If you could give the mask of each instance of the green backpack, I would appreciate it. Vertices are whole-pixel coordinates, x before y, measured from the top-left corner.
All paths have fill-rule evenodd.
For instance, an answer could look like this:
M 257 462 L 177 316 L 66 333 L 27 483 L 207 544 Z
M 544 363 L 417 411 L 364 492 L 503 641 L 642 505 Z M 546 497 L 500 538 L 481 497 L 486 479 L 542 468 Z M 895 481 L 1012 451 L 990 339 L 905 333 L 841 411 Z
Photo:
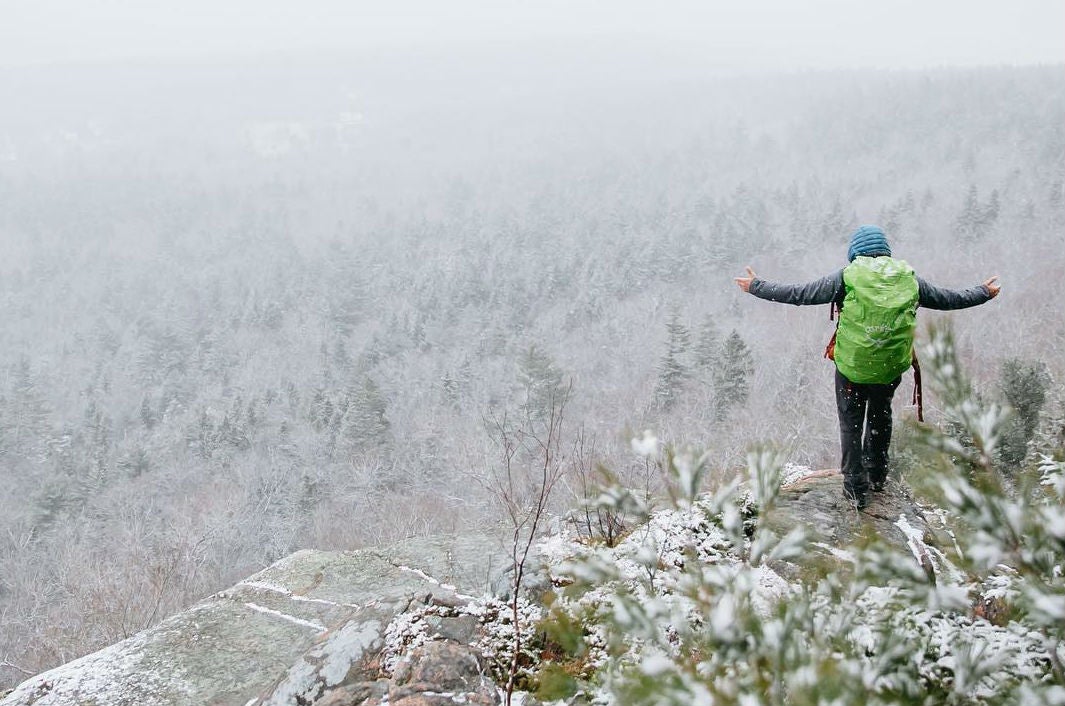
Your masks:
M 847 379 L 859 384 L 886 384 L 896 379 L 913 364 L 913 344 L 916 325 L 916 311 L 919 298 L 917 278 L 913 270 L 906 262 L 885 256 L 875 257 L 858 256 L 843 272 L 845 296 L 835 337 L 834 358 L 837 368 Z

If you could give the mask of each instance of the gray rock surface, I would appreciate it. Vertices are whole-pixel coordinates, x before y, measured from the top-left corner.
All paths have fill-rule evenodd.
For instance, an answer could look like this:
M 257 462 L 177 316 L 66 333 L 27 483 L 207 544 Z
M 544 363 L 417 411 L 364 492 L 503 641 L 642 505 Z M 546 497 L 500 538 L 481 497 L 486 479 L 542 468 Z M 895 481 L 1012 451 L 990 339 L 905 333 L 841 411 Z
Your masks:
M 776 508 L 771 520 L 779 529 L 786 530 L 798 523 L 805 524 L 812 533 L 814 540 L 831 547 L 840 547 L 859 541 L 864 537 L 874 535 L 906 551 L 913 552 L 918 561 L 923 564 L 920 546 L 915 546 L 914 537 L 920 537 L 922 543 L 933 544 L 932 533 L 928 522 L 907 487 L 896 479 L 890 479 L 883 491 L 871 494 L 869 505 L 860 512 L 844 498 L 842 476 L 838 470 L 830 469 L 812 472 L 784 486 L 781 490 Z
M 468 595 L 481 595 L 507 562 L 500 540 L 480 534 L 406 541 L 394 547 L 350 552 L 298 551 L 257 574 L 128 639 L 27 680 L 0 701 L 0 706 L 236 706 L 295 703 L 297 694 L 307 704 L 335 685 L 359 683 L 382 643 L 382 632 L 393 616 L 416 600 L 459 603 Z M 367 698 L 381 690 L 364 688 Z
M 451 702 L 470 703 L 494 703 L 495 685 L 486 677 L 481 655 L 468 646 L 449 641 L 435 641 L 415 650 L 395 671 L 389 687 L 388 701 L 393 704 L 416 698 L 428 699 L 427 704 L 446 695 Z
M 508 558 L 503 542 L 480 534 L 412 540 L 384 548 L 350 552 L 300 551 L 150 629 L 93 654 L 28 680 L 0 701 L 0 706 L 429 706 L 459 703 L 488 706 L 498 702 L 498 693 L 476 644 L 483 628 L 478 617 L 455 609 L 423 612 L 429 632 L 397 658 L 393 645 L 383 669 L 386 629 L 400 613 L 417 606 L 458 607 L 507 585 Z M 905 485 L 893 481 L 860 513 L 843 499 L 841 474 L 833 470 L 804 473 L 784 486 L 770 520 L 782 532 L 801 522 L 811 530 L 827 558 L 838 554 L 838 548 L 872 534 L 907 549 L 932 573 L 940 556 L 929 544 L 933 532 Z M 530 594 L 536 594 L 538 563 L 530 560 Z

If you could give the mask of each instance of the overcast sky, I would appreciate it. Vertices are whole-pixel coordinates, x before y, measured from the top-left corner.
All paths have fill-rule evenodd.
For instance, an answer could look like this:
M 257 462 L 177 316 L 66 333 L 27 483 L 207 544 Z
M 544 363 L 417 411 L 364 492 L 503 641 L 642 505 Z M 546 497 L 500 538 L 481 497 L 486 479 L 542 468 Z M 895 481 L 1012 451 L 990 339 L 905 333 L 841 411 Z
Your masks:
M 0 66 L 136 59 L 205 58 L 385 47 L 418 49 L 443 44 L 589 38 L 600 42 L 665 43 L 689 56 L 732 68 L 826 68 L 1065 63 L 1065 0 L 738 0 L 727 2 L 716 0 L 481 0 L 291 0 L 0 0 Z

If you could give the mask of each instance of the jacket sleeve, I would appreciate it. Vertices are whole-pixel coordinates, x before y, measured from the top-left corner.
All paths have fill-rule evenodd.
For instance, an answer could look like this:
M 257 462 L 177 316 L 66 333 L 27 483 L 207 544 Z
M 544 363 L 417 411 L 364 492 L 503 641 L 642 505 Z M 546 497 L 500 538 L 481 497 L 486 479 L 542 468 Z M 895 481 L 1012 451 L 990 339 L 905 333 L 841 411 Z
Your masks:
M 918 277 L 919 295 L 919 306 L 935 310 L 953 310 L 967 308 L 985 303 L 991 299 L 990 292 L 986 286 L 981 285 L 961 290 L 954 290 L 937 287 Z
M 842 301 L 844 295 L 843 282 L 843 269 L 814 281 L 803 284 L 787 284 L 777 283 L 757 278 L 752 281 L 749 292 L 757 297 L 771 301 L 796 305 L 815 305 Z

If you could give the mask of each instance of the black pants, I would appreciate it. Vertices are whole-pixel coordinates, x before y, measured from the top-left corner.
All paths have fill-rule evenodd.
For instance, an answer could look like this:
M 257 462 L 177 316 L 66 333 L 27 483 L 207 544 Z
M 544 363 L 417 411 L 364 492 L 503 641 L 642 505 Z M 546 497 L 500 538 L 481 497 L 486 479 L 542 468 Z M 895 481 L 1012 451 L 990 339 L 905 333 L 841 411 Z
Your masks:
M 892 429 L 891 403 L 893 395 L 900 382 L 901 377 L 888 384 L 865 384 L 853 383 L 837 370 L 835 380 L 837 407 L 839 419 L 842 456 L 841 463 L 845 492 L 853 498 L 862 498 L 868 491 L 870 484 L 882 484 L 886 478 L 888 469 L 888 452 Z

